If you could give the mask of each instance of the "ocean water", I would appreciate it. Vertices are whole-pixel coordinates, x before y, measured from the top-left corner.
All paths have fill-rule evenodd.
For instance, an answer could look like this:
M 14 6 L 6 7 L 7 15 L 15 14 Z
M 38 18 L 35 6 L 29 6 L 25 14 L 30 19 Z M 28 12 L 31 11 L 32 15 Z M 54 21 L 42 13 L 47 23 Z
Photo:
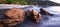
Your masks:
M 34 6 L 32 4 L 32 6 L 28 8 L 24 8 L 25 12 L 26 11 L 29 9 L 30 10 L 34 9 L 38 11 L 39 12 L 40 12 L 40 8 L 42 8 L 52 14 L 54 15 L 52 16 L 50 16 L 42 15 L 43 19 L 44 18 L 41 22 L 37 23 L 37 24 L 28 19 L 24 19 L 26 20 L 21 24 L 14 26 L 17 27 L 60 27 L 60 6 L 45 6 L 47 7 L 43 6 L 44 7 Z M 0 19 L 2 17 L 1 13 L 0 15 Z M 1 9 L 0 12 L 2 13 L 4 12 L 1 12 Z M 6 9 L 5 8 L 5 10 L 6 10 Z M 27 17 L 26 16 L 26 18 L 27 18 Z M 47 18 L 47 19 L 46 20 L 46 18 Z
M 28 22 L 23 24 L 19 27 L 60 27 L 60 6 L 48 6 L 46 7 L 42 6 L 44 7 L 33 6 L 30 8 L 24 9 L 26 10 L 30 9 L 30 10 L 34 9 L 38 11 L 39 12 L 40 12 L 40 8 L 42 8 L 52 14 L 54 15 L 52 16 L 50 16 L 42 15 L 44 19 L 42 20 L 44 21 L 39 22 L 41 23 L 36 24 L 29 21 L 26 21 Z M 49 19 L 46 19 L 47 18 Z

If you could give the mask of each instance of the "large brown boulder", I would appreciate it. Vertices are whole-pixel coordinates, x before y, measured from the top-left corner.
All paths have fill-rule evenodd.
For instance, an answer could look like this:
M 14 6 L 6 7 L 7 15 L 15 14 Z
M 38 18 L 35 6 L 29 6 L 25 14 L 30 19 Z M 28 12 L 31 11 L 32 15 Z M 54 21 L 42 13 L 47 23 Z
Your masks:
M 42 19 L 41 13 L 40 15 L 39 12 L 35 10 L 28 10 L 27 12 L 27 16 L 35 22 L 37 23 L 41 21 L 39 20 L 43 20 Z
M 14 26 L 20 24 L 24 21 L 24 17 L 25 13 L 23 9 L 15 8 L 13 8 L 4 13 L 4 15 L 2 19 L 2 21 L 5 27 L 6 26 Z
M 23 9 L 13 8 L 12 9 L 6 12 L 5 11 L 5 15 L 11 18 L 20 18 L 18 17 L 23 18 L 24 17 L 24 13 L 25 14 Z

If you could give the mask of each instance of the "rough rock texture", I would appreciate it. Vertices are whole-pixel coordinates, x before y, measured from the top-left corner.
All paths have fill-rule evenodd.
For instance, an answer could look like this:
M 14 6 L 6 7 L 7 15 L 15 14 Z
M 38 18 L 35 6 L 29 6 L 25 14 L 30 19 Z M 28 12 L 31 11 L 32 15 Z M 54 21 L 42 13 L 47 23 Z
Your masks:
M 24 21 L 24 17 L 25 13 L 23 9 L 13 8 L 4 13 L 4 15 L 2 19 L 2 21 L 5 27 L 6 26 L 14 26 L 23 22 Z
M 28 10 L 27 12 L 27 16 L 35 22 L 37 23 L 41 21 L 39 20 L 43 20 L 42 19 L 41 13 L 40 15 L 39 12 L 35 10 Z
M 3 24 L 0 24 L 0 27 L 3 27 Z
M 40 13 L 48 16 L 53 15 L 51 14 L 42 8 L 40 9 Z

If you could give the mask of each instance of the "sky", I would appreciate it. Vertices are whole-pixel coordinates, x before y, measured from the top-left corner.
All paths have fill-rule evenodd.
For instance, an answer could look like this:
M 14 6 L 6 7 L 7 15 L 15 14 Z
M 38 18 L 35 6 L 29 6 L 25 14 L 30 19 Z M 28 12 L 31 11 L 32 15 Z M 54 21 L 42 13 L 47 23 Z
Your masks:
M 60 0 L 49 0 L 57 3 L 60 3 Z

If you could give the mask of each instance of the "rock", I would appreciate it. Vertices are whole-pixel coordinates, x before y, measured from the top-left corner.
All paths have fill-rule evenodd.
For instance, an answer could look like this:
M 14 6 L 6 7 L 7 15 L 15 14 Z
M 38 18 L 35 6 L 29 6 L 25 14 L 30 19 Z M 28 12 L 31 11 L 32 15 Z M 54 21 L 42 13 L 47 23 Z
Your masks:
M 40 13 L 48 16 L 49 16 L 53 15 L 51 14 L 42 8 L 40 9 Z
M 4 27 L 2 20 L 0 18 L 0 27 Z
M 0 27 L 3 27 L 3 25 L 0 21 Z
M 15 8 L 13 8 L 4 13 L 4 15 L 2 19 L 2 21 L 5 27 L 6 26 L 14 26 L 20 24 L 24 21 L 24 17 L 25 13 L 23 9 Z
M 27 16 L 27 17 L 31 18 L 32 17 L 31 14 L 32 16 L 32 11 L 31 10 L 27 10 L 26 14 Z
M 3 24 L 0 24 L 0 27 L 3 27 Z
M 39 20 L 43 20 L 42 19 L 41 13 L 40 15 L 39 12 L 35 10 L 28 10 L 27 12 L 27 16 L 35 22 L 37 23 L 41 21 Z
M 11 17 L 14 18 L 18 18 L 20 15 L 21 19 L 23 15 L 24 18 L 24 10 L 23 9 L 13 8 L 7 12 L 5 12 L 5 15 L 11 18 Z

